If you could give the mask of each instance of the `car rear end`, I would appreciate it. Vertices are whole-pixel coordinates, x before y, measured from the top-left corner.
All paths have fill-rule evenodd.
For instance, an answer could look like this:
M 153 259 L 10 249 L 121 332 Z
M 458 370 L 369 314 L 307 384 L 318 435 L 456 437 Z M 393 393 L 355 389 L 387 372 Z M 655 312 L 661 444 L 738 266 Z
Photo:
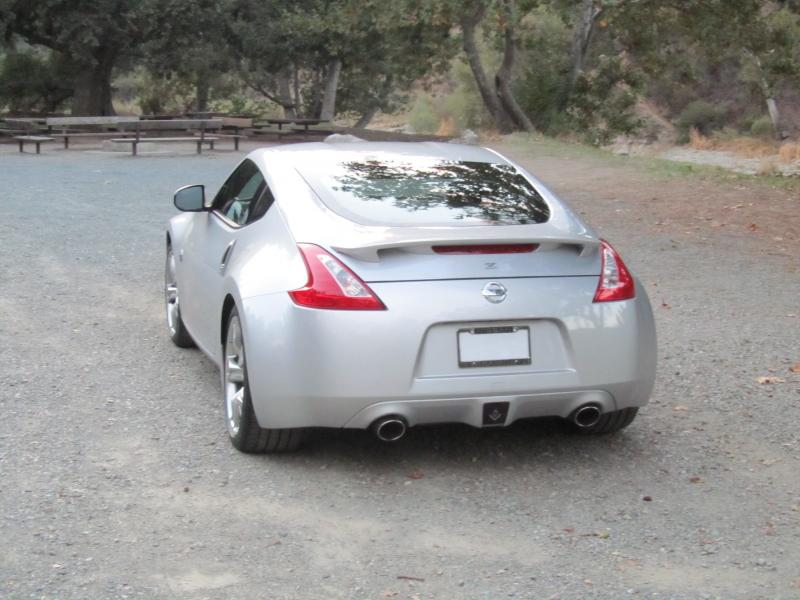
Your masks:
M 517 419 L 542 416 L 572 418 L 588 406 L 601 415 L 647 403 L 655 375 L 655 333 L 648 299 L 612 247 L 598 239 L 563 206 L 520 171 L 486 152 L 485 165 L 470 159 L 466 168 L 450 168 L 459 160 L 399 161 L 402 171 L 377 168 L 381 161 L 360 157 L 354 164 L 368 165 L 368 169 L 331 169 L 339 178 L 325 180 L 325 168 L 298 170 L 338 226 L 325 228 L 327 235 L 294 232 L 307 270 L 305 284 L 285 293 L 253 297 L 245 301 L 245 319 L 260 341 L 249 345 L 250 381 L 258 420 L 273 427 L 324 426 L 366 428 L 394 420 L 404 426 L 455 421 L 481 427 L 508 425 Z M 417 178 L 410 193 L 400 194 L 402 173 Z M 436 168 L 445 163 L 444 175 Z

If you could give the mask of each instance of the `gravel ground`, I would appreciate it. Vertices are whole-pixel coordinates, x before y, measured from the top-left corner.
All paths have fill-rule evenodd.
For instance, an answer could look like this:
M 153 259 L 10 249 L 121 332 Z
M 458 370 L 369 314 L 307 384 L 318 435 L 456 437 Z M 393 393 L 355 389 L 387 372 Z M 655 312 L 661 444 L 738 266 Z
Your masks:
M 322 432 L 295 455 L 272 457 L 239 455 L 226 441 L 217 372 L 197 350 L 178 350 L 168 340 L 162 314 L 163 228 L 172 213 L 171 190 L 187 182 L 218 184 L 240 156 L 230 153 L 199 157 L 141 158 L 47 149 L 41 157 L 0 152 L 0 434 L 0 598 L 526 598 L 538 600 L 564 598 L 800 598 L 800 375 L 788 371 L 800 358 L 800 281 L 796 257 L 772 251 L 778 242 L 720 228 L 697 231 L 651 224 L 647 206 L 634 200 L 695 183 L 651 180 L 612 165 L 520 156 L 612 239 L 648 288 L 658 318 L 661 369 L 653 401 L 627 431 L 615 436 L 594 440 L 565 434 L 557 422 L 539 421 L 487 432 L 456 426 L 417 429 L 400 445 L 380 445 L 363 432 Z M 719 184 L 718 194 L 761 198 L 758 184 Z M 780 376 L 784 383 L 758 384 L 758 376 Z

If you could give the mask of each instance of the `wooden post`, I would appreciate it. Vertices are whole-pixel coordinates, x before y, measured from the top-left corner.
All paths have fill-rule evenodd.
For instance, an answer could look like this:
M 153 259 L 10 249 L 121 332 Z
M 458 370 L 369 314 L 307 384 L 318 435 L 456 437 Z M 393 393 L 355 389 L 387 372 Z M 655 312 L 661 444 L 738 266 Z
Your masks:
M 38 141 L 35 142 L 36 149 L 36 153 L 37 155 L 40 154 L 40 144 L 42 144 Z
M 24 141 L 20 139 L 21 140 L 18 140 L 19 147 L 19 151 L 21 154 L 24 150 Z

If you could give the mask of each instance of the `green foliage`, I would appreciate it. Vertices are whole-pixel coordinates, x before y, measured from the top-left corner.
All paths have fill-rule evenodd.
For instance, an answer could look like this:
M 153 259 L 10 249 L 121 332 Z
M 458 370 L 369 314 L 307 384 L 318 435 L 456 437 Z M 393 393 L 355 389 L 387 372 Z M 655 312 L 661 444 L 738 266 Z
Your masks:
M 521 65 L 513 86 L 515 96 L 538 130 L 553 135 L 576 133 L 594 145 L 605 145 L 619 135 L 634 133 L 641 124 L 634 112 L 641 83 L 640 78 L 634 70 L 624 64 L 620 57 L 600 53 L 592 57 L 583 72 L 579 75 L 569 96 L 565 98 L 565 83 L 570 75 L 570 49 L 572 41 L 572 24 L 561 18 L 564 14 L 545 7 L 541 7 L 531 13 L 523 23 L 521 34 L 523 47 L 519 61 Z
M 594 69 L 580 76 L 577 81 L 567 111 L 574 121 L 578 130 L 583 133 L 587 141 L 595 145 L 604 145 L 610 143 L 617 135 L 631 135 L 641 126 L 641 121 L 635 114 L 639 82 L 635 74 L 624 67 L 619 57 L 600 56 Z
M 770 117 L 765 115 L 754 120 L 750 128 L 750 134 L 755 137 L 770 138 L 774 138 L 774 128 Z
M 453 50 L 450 40 L 450 22 L 440 20 L 424 4 L 411 0 L 397 0 L 389 4 L 378 0 L 311 0 L 272 2 L 257 0 L 232 0 L 236 7 L 230 27 L 234 50 L 241 63 L 241 72 L 250 87 L 277 102 L 307 114 L 318 112 L 325 78 L 333 60 L 342 62 L 337 101 L 340 110 L 359 113 L 375 107 L 389 112 L 406 100 L 405 94 L 417 80 L 431 73 L 441 72 L 448 67 Z
M 24 113 L 43 113 L 54 112 L 60 108 L 72 94 L 68 81 L 65 86 L 64 77 L 69 74 L 69 66 L 55 53 L 28 48 L 26 49 L 12 50 L 0 57 L 0 105 L 13 112 Z
M 513 84 L 513 90 L 518 100 L 538 130 L 553 134 L 565 133 L 571 129 L 570 119 L 564 112 L 562 93 L 569 68 L 569 52 L 571 40 L 571 31 L 568 23 L 551 11 L 541 8 L 532 14 L 522 25 L 523 29 L 520 33 L 522 47 L 519 60 L 520 65 Z
M 415 132 L 420 133 L 434 133 L 438 130 L 440 119 L 431 97 L 426 94 L 419 94 L 416 98 L 412 106 L 409 116 L 409 123 Z
M 700 133 L 706 136 L 710 135 L 713 131 L 719 129 L 725 124 L 727 110 L 723 107 L 714 105 L 704 100 L 695 100 L 686 106 L 677 119 L 677 124 L 679 132 L 682 136 L 688 136 L 690 129 L 694 128 Z

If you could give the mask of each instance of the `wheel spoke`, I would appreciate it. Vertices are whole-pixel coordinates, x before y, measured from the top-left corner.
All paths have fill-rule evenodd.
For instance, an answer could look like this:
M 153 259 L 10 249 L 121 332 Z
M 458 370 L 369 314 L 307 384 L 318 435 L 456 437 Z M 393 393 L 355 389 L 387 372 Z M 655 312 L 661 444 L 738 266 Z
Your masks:
M 242 367 L 238 363 L 238 357 L 228 357 L 227 364 L 227 379 L 229 383 L 242 384 L 244 381 L 244 375 Z

